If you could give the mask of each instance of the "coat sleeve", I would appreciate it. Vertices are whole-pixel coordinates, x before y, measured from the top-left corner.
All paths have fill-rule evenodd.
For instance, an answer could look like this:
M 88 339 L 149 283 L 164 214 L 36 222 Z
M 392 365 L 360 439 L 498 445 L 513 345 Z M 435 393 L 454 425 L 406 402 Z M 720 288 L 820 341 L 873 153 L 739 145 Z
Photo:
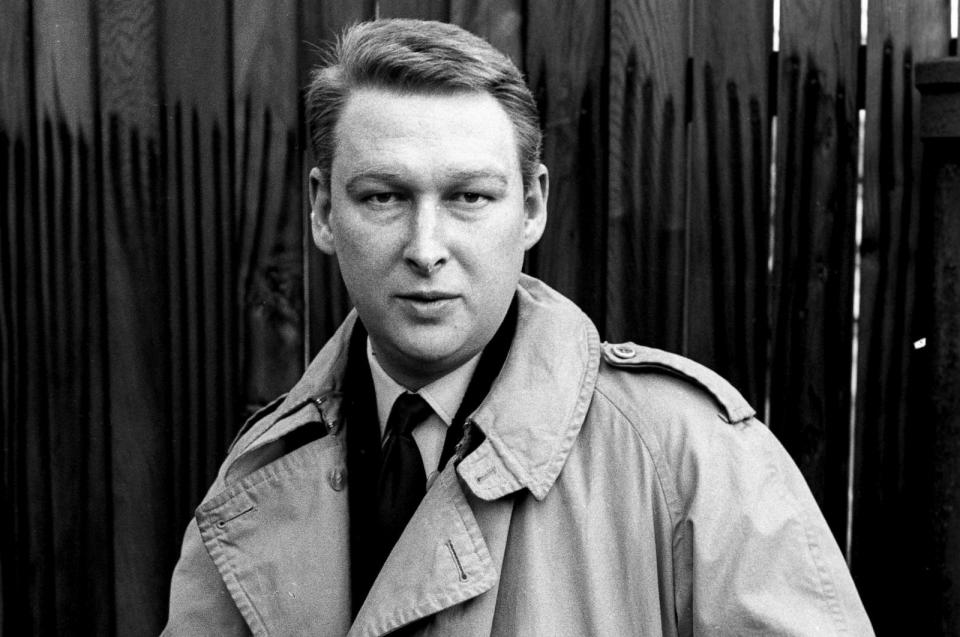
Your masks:
M 679 633 L 698 635 L 870 635 L 874 634 L 840 550 L 797 466 L 766 426 L 752 418 L 731 425 L 715 418 L 712 422 L 699 424 L 700 431 L 689 439 L 677 478 L 685 506 L 674 531 Z
M 213 561 L 203 544 L 196 520 L 191 520 L 185 534 L 180 557 L 173 573 L 171 585 L 168 622 L 162 636 L 199 635 L 250 635 L 250 631 L 233 601 Z

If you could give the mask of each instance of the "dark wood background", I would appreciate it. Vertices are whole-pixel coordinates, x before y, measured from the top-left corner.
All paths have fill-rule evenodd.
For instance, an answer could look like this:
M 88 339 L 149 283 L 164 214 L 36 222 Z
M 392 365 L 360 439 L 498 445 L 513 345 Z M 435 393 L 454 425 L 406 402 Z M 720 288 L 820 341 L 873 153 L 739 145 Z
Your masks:
M 408 16 L 455 21 L 507 51 L 525 71 L 540 105 L 552 186 L 549 228 L 525 267 L 579 303 L 609 340 L 629 339 L 687 354 L 726 375 L 756 405 L 802 469 L 848 559 L 878 633 L 940 627 L 936 612 L 921 612 L 932 565 L 920 559 L 915 500 L 925 478 L 917 403 L 924 332 L 921 286 L 929 224 L 924 221 L 913 65 L 924 59 L 952 54 L 950 0 L 869 0 L 866 43 L 862 45 L 859 0 L 781 0 L 778 50 L 774 51 L 772 0 L 210 0 L 0 0 L 0 318 L 3 515 L 0 540 L 0 615 L 9 634 L 152 634 L 166 617 L 167 586 L 183 530 L 246 413 L 289 388 L 349 308 L 335 264 L 310 245 L 304 182 L 309 164 L 301 92 L 318 46 L 348 22 L 375 16 Z M 862 201 L 862 234 L 858 243 L 858 201 Z

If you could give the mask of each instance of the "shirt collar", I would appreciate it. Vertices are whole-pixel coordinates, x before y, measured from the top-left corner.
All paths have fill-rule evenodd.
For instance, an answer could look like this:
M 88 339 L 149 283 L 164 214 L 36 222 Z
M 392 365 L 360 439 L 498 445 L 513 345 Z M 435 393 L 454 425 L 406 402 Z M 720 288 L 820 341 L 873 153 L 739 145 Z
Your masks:
M 480 352 L 464 364 L 420 389 L 417 393 L 422 396 L 446 426 L 450 426 L 463 398 L 480 358 Z M 409 391 L 389 376 L 379 363 L 368 337 L 366 351 L 374 386 L 381 437 L 383 437 L 389 415 L 395 401 L 403 393 Z

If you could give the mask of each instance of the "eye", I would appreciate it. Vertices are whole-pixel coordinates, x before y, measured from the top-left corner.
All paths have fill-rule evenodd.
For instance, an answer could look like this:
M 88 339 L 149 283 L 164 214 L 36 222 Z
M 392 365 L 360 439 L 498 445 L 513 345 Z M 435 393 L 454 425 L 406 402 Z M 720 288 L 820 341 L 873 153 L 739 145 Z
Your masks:
M 482 205 L 490 201 L 492 199 L 485 195 L 475 192 L 466 191 L 457 193 L 453 196 L 453 200 L 457 202 L 472 206 Z
M 378 192 L 364 197 L 365 202 L 373 205 L 382 206 L 398 203 L 400 200 L 400 195 L 395 192 Z

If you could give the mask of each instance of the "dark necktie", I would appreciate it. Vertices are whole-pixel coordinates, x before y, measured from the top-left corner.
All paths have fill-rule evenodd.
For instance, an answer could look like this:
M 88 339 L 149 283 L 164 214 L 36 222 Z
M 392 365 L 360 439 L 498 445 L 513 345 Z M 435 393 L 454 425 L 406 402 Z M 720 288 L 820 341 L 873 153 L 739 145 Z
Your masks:
M 432 409 L 419 394 L 405 393 L 398 397 L 392 408 L 386 427 L 386 435 L 378 481 L 378 498 L 376 520 L 376 527 L 381 563 L 385 560 L 424 496 L 426 480 L 422 458 L 412 434 L 415 427 L 421 423 L 432 413 Z

